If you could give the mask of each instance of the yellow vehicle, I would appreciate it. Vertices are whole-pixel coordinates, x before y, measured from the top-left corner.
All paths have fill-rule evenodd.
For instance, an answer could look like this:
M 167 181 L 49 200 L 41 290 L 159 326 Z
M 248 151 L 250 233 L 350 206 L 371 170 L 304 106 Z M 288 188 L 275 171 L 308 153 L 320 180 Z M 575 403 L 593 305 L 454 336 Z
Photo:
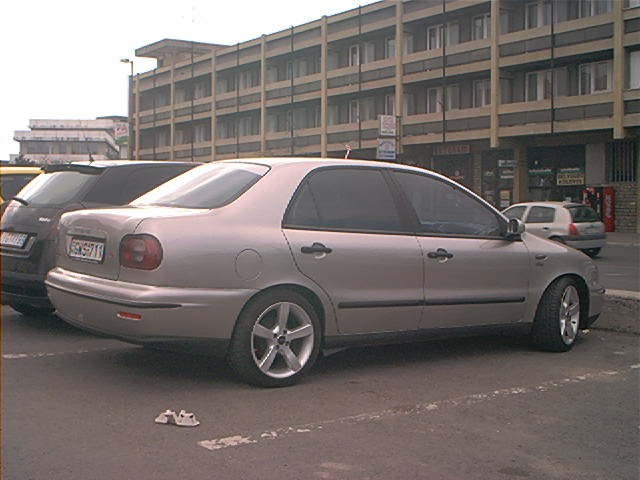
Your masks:
M 41 167 L 15 166 L 2 166 L 0 169 L 0 203 L 4 203 L 7 200 L 17 195 L 20 190 L 36 176 L 42 172 Z

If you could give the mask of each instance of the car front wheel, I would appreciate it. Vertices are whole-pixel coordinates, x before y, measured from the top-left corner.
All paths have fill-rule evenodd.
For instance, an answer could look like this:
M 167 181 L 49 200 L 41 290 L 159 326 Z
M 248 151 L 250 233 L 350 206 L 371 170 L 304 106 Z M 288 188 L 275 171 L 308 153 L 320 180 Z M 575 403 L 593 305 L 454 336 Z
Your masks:
M 254 385 L 266 387 L 279 387 L 291 385 L 298 381 L 313 364 L 318 356 L 321 332 L 320 325 L 316 312 L 306 298 L 296 292 L 288 290 L 278 290 L 263 294 L 251 300 L 240 314 L 231 340 L 228 357 L 231 366 L 242 379 Z
M 572 347 L 579 335 L 581 309 L 579 291 L 575 280 L 568 278 L 560 278 L 552 283 L 545 292 L 538 306 L 531 334 L 531 338 L 534 345 L 542 350 L 558 352 L 568 351 Z

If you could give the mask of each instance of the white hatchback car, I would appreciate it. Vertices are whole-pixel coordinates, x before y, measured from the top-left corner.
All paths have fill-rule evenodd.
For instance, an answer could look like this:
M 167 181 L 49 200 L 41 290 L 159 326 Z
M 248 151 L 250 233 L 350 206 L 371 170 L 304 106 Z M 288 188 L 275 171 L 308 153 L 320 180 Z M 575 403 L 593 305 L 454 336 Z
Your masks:
M 577 203 L 549 202 L 530 202 L 515 204 L 502 212 L 508 219 L 517 218 L 525 223 L 527 232 L 566 244 L 582 251 L 591 257 L 596 257 L 606 243 L 605 225 L 598 218 L 597 213 L 590 207 Z

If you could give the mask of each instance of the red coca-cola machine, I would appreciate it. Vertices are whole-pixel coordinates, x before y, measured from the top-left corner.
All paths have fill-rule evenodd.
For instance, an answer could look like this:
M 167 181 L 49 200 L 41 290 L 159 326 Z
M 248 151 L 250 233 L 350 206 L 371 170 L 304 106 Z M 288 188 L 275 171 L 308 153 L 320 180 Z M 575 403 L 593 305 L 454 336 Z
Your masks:
M 615 231 L 615 192 L 613 186 L 604 186 L 602 187 L 588 187 L 583 190 L 583 204 L 591 206 L 597 213 L 603 223 L 604 223 L 606 232 L 611 232 Z

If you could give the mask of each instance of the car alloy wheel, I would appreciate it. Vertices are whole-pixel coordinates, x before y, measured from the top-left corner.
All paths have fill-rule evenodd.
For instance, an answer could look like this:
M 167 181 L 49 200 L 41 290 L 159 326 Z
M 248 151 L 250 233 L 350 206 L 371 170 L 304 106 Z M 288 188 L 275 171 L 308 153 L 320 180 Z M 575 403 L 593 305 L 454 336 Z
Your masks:
M 574 285 L 570 285 L 565 288 L 563 293 L 559 310 L 559 326 L 563 342 L 567 345 L 571 345 L 575 340 L 578 334 L 580 315 L 580 302 L 578 292 Z
M 231 366 L 241 378 L 251 384 L 267 387 L 280 387 L 294 384 L 313 364 L 320 350 L 321 338 L 320 322 L 317 313 L 307 298 L 296 291 L 285 289 L 276 289 L 258 295 L 249 301 L 239 316 L 229 345 L 228 358 Z
M 302 369 L 309 359 L 313 350 L 314 342 L 314 329 L 310 318 L 302 307 L 290 302 L 280 302 L 268 307 L 260 316 L 253 327 L 251 347 L 253 359 L 256 365 L 265 375 L 275 378 L 285 378 L 296 374 Z
M 542 350 L 558 352 L 563 352 L 571 349 L 579 335 L 580 327 L 581 304 L 578 286 L 575 280 L 569 277 L 562 277 L 555 281 L 546 289 L 538 306 L 531 332 L 531 339 L 534 345 Z

